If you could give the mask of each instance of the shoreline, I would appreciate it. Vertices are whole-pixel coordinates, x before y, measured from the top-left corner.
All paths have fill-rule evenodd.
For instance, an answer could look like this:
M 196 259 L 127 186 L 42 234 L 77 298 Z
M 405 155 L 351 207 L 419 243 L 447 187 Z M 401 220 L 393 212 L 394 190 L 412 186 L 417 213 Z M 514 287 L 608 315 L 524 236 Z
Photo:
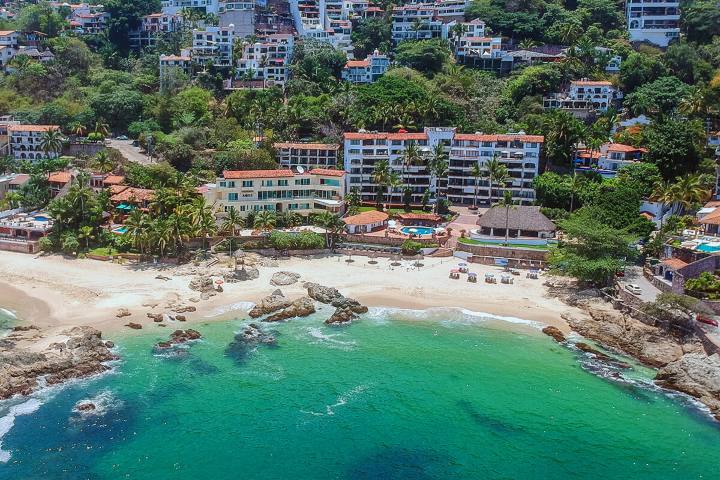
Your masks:
M 385 265 L 369 266 L 359 259 L 348 265 L 340 255 L 318 258 L 294 258 L 278 260 L 276 266 L 259 266 L 259 279 L 223 284 L 224 291 L 208 299 L 193 303 L 187 300 L 200 294 L 187 287 L 194 275 L 186 273 L 183 266 L 121 265 L 85 259 L 68 259 L 58 256 L 37 257 L 0 251 L 0 306 L 14 310 L 21 324 L 33 324 L 43 328 L 66 327 L 77 325 L 90 325 L 110 335 L 129 329 L 124 325 L 133 322 L 146 326 L 154 322 L 146 314 L 167 311 L 170 304 L 182 304 L 195 307 L 196 311 L 187 314 L 187 322 L 172 323 L 176 328 L 201 322 L 229 320 L 238 314 L 231 307 L 238 304 L 256 303 L 279 287 L 290 298 L 306 295 L 301 283 L 308 281 L 332 286 L 369 307 L 420 310 L 436 308 L 452 308 L 500 317 L 509 317 L 555 326 L 568 333 L 571 328 L 561 316 L 575 309 L 548 295 L 542 280 L 531 280 L 517 276 L 513 285 L 472 283 L 449 279 L 446 274 L 458 259 L 424 259 L 426 266 L 417 271 L 405 267 L 391 268 Z M 279 271 L 291 271 L 300 274 L 300 281 L 291 285 L 276 287 L 270 283 L 271 275 Z M 487 272 L 500 273 L 501 269 L 482 265 L 472 265 L 480 278 Z M 121 318 L 115 316 L 122 307 L 132 315 Z M 501 318 L 497 321 L 512 329 L 513 322 L 503 322 Z M 157 280 L 159 274 L 170 280 Z

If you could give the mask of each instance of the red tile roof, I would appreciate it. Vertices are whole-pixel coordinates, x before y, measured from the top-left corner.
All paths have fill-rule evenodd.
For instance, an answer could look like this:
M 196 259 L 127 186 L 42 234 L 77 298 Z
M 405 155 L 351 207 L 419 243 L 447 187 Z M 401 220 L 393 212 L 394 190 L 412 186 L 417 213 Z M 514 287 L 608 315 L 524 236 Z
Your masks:
M 661 261 L 662 264 L 674 270 L 677 270 L 682 268 L 689 264 L 677 258 L 669 258 Z
M 346 62 L 345 68 L 367 68 L 369 65 L 369 61 L 367 60 L 351 60 Z
M 583 80 L 579 80 L 577 81 L 572 81 L 571 83 L 572 85 L 585 86 L 611 86 L 612 84 L 611 82 L 607 81 L 599 81 Z
M 368 133 L 352 132 L 348 132 L 343 134 L 345 139 L 378 139 L 401 140 L 425 140 L 428 138 L 426 134 L 421 132 L 415 133 L 400 133 L 378 132 Z
M 284 142 L 274 143 L 273 146 L 276 149 L 288 148 L 307 149 L 330 150 L 339 150 L 339 144 L 307 143 L 300 143 Z
M 44 132 L 52 130 L 58 130 L 60 127 L 56 125 L 37 125 L 19 124 L 17 125 L 8 125 L 8 131 L 21 131 L 40 132 Z
M 615 152 L 620 152 L 627 153 L 640 151 L 639 152 L 647 153 L 646 149 L 618 143 L 613 143 L 608 147 L 608 151 Z
M 386 221 L 389 217 L 387 213 L 375 210 L 367 211 L 353 216 L 345 217 L 343 220 L 346 225 L 367 225 L 376 223 L 380 223 Z
M 443 218 L 439 215 L 431 213 L 401 213 L 396 216 L 401 220 L 414 221 L 418 221 L 441 222 Z
M 125 177 L 124 176 L 116 175 L 109 175 L 103 179 L 103 184 L 108 186 L 112 185 L 116 185 L 120 184 L 124 181 Z
M 338 170 L 318 168 L 314 168 L 308 173 L 315 175 L 341 177 L 345 175 L 345 170 Z
M 30 175 L 28 174 L 17 174 L 11 181 L 10 179 L 9 185 L 22 185 L 26 183 L 30 179 Z
M 282 169 L 276 169 L 274 170 L 258 170 L 236 171 L 224 171 L 222 176 L 226 179 L 242 179 L 265 178 L 275 178 L 292 177 L 294 173 L 290 170 Z
M 699 219 L 698 223 L 702 224 L 711 225 L 720 225 L 720 209 L 714 211 Z
M 71 181 L 72 177 L 71 172 L 53 172 L 48 174 L 48 181 L 52 183 L 60 183 L 65 184 Z

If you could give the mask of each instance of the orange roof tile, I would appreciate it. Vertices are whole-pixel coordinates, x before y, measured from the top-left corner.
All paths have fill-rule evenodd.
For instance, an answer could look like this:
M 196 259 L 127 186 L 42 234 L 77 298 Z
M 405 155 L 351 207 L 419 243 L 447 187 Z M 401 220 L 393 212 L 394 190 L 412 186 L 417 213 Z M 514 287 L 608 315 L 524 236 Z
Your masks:
M 442 217 L 439 215 L 431 213 L 401 213 L 396 216 L 401 220 L 416 221 L 423 221 L 438 222 L 442 221 Z
M 674 270 L 677 270 L 682 268 L 689 264 L 677 258 L 668 258 L 661 261 L 662 264 Z
M 387 213 L 374 210 L 371 211 L 367 211 L 353 216 L 345 217 L 343 220 L 346 225 L 365 225 L 383 222 L 387 220 L 389 217 Z
M 345 175 L 345 171 L 343 170 L 324 169 L 322 168 L 315 168 L 310 171 L 310 174 L 316 175 L 329 176 L 341 177 Z
M 53 172 L 48 174 L 48 181 L 52 183 L 60 183 L 65 184 L 71 181 L 72 177 L 70 172 Z
M 307 143 L 300 143 L 284 142 L 274 143 L 273 146 L 276 149 L 288 148 L 307 149 L 332 150 L 339 150 L 339 144 Z
M 44 132 L 54 130 L 58 130 L 60 127 L 56 125 L 37 125 L 21 124 L 16 125 L 8 125 L 8 131 L 21 131 L 40 132 Z
M 608 151 L 615 152 L 621 152 L 626 153 L 639 151 L 645 153 L 648 151 L 644 148 L 634 147 L 629 145 L 614 143 L 608 147 Z
M 485 141 L 489 142 L 508 141 L 512 141 L 517 140 L 525 142 L 540 143 L 544 143 L 544 136 L 540 135 L 526 135 L 504 134 L 456 134 L 454 138 L 456 140 Z
M 720 209 L 718 209 L 705 216 L 698 220 L 698 223 L 702 224 L 711 225 L 720 225 Z
M 0 31 L 0 36 L 6 36 L 10 35 L 14 33 L 16 33 L 16 31 L 12 30 L 2 30 L 4 31 Z
M 572 85 L 585 86 L 611 86 L 612 84 L 611 82 L 607 81 L 599 81 L 583 80 L 579 80 L 577 81 L 572 81 L 571 83 Z
M 351 60 L 346 62 L 345 68 L 367 68 L 369 65 L 369 61 L 365 60 Z
M 273 170 L 258 170 L 236 171 L 223 171 L 223 177 L 227 179 L 242 179 L 265 178 L 273 178 L 292 177 L 293 173 L 291 170 L 279 169 Z
M 131 187 L 124 185 L 111 185 L 110 188 L 110 193 L 113 195 L 117 194 Z
M 124 176 L 116 175 L 109 175 L 103 179 L 103 184 L 108 186 L 112 185 L 116 185 L 120 184 L 124 181 L 125 177 Z

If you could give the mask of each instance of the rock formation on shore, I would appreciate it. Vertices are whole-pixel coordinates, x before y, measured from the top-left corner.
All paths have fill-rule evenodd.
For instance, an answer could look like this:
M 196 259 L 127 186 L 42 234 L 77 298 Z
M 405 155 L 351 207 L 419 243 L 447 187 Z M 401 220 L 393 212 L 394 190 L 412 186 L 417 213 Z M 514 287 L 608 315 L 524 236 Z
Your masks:
M 337 289 L 320 285 L 316 283 L 306 282 L 302 286 L 307 289 L 309 296 L 316 301 L 334 306 L 337 310 L 324 322 L 329 325 L 336 325 L 348 323 L 359 315 L 367 312 L 368 308 L 355 300 L 344 296 Z
M 310 315 L 316 311 L 312 299 L 308 297 L 302 297 L 295 300 L 291 300 L 284 295 L 281 290 L 277 289 L 270 295 L 264 298 L 250 310 L 249 314 L 251 318 L 256 318 L 270 314 L 264 321 L 271 322 L 280 321 L 295 317 L 302 317 Z
M 48 385 L 58 384 L 74 378 L 80 378 L 103 372 L 110 368 L 103 363 L 119 358 L 110 351 L 109 343 L 102 340 L 100 331 L 87 325 L 62 331 L 48 346 L 42 345 L 51 340 L 38 330 L 17 330 L 8 335 L 0 348 L 0 399 L 5 399 L 17 394 L 28 395 L 39 387 L 38 378 L 43 377 Z
M 273 274 L 270 283 L 274 286 L 284 286 L 293 284 L 299 282 L 300 275 L 296 273 L 287 271 L 280 271 Z
M 701 341 L 694 335 L 679 336 L 662 328 L 646 324 L 635 318 L 614 308 L 611 303 L 603 299 L 596 289 L 580 290 L 562 279 L 545 282 L 551 293 L 570 305 L 577 307 L 584 312 L 576 314 L 566 314 L 562 316 L 576 332 L 609 348 L 621 351 L 647 365 L 657 368 L 656 382 L 662 387 L 683 392 L 697 398 L 710 408 L 711 412 L 720 420 L 720 358 L 718 354 L 708 355 Z

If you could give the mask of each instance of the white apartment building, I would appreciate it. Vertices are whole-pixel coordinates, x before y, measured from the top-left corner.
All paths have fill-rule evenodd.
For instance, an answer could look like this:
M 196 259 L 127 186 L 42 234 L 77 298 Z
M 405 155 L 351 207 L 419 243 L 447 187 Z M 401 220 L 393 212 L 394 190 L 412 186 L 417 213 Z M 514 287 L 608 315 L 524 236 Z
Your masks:
M 233 28 L 231 27 L 217 27 L 211 26 L 204 29 L 205 30 L 195 29 L 192 33 L 192 57 L 197 63 L 204 64 L 211 62 L 216 66 L 227 67 L 232 65 L 233 42 L 235 38 Z
M 386 200 L 393 204 L 402 205 L 403 192 L 407 187 L 412 191 L 411 204 L 420 204 L 425 191 L 436 192 L 441 184 L 440 179 L 435 179 L 425 163 L 404 167 L 402 158 L 407 145 L 414 144 L 421 150 L 423 156 L 428 157 L 439 142 L 448 146 L 455 133 L 455 128 L 426 127 L 423 132 L 412 133 L 406 132 L 393 133 L 385 132 L 352 132 L 344 134 L 344 161 L 345 171 L 348 172 L 347 181 L 348 191 L 356 187 L 363 202 L 370 203 L 375 202 L 378 189 L 373 177 L 376 164 L 382 160 L 387 161 L 391 169 L 397 173 L 401 181 L 401 185 L 392 191 L 386 193 Z
M 218 178 L 216 184 L 208 188 L 204 195 L 209 203 L 215 203 L 219 208 L 219 216 L 223 216 L 232 206 L 244 217 L 251 212 L 267 211 L 278 212 L 295 212 L 305 216 L 326 211 L 339 214 L 343 211 L 345 191 L 344 171 L 338 170 L 315 169 L 309 172 L 297 173 L 289 169 L 272 170 L 224 171 L 223 176 Z
M 70 25 L 77 33 L 88 35 L 95 35 L 100 33 L 107 28 L 107 24 L 110 18 L 110 14 L 102 11 L 93 11 L 88 13 L 82 12 L 73 12 L 70 17 Z
M 671 41 L 680 37 L 680 0 L 626 0 L 626 16 L 630 40 L 634 42 L 649 42 L 661 47 L 667 47 Z
M 289 66 L 292 56 L 294 44 L 293 36 L 289 34 L 272 34 L 257 42 L 244 46 L 242 58 L 236 60 L 236 79 L 252 81 L 262 81 L 265 87 L 276 85 L 282 86 L 289 80 Z
M 282 143 L 275 143 L 272 147 L 276 150 L 277 160 L 280 166 L 287 168 L 295 168 L 300 167 L 307 171 L 317 168 L 332 169 L 337 168 L 338 152 L 340 147 L 338 144 L 304 143 L 280 142 Z
M 611 82 L 607 81 L 594 81 L 583 79 L 584 80 L 572 81 L 567 92 L 559 93 L 543 98 L 544 108 L 549 109 L 562 109 L 570 112 L 578 118 L 585 118 L 596 112 L 604 112 L 611 108 L 617 108 L 623 96 L 622 92 L 612 86 Z
M 189 77 L 192 73 L 192 59 L 188 50 L 184 49 L 179 56 L 175 55 L 160 55 L 159 60 L 159 77 L 161 90 L 165 90 L 166 88 L 170 87 L 173 81 L 178 78 L 175 74 L 179 72 Z
M 606 178 L 612 178 L 616 176 L 618 170 L 625 166 L 642 161 L 643 155 L 648 152 L 646 149 L 618 143 L 606 143 L 600 146 L 599 151 L 591 151 L 588 149 L 582 149 L 578 150 L 575 160 L 575 169 L 579 171 L 591 171 L 596 172 Z
M 470 0 L 437 0 L 434 4 L 436 11 L 436 17 L 445 22 L 452 20 L 464 20 L 465 11 L 470 4 Z
M 390 59 L 385 55 L 381 54 L 376 49 L 372 54 L 368 55 L 365 60 L 349 60 L 346 64 L 341 73 L 343 80 L 358 84 L 363 83 L 373 83 L 379 79 L 388 69 L 390 65 Z
M 59 126 L 55 125 L 40 125 L 12 124 L 7 126 L 8 134 L 10 138 L 10 153 L 15 159 L 22 160 L 37 160 L 51 158 L 58 158 L 60 152 L 45 152 L 42 147 L 42 143 L 44 135 L 47 131 L 59 130 Z
M 426 127 L 422 133 L 386 133 L 368 132 L 348 133 L 344 134 L 344 157 L 348 189 L 357 188 L 364 203 L 375 202 L 378 187 L 373 178 L 375 164 L 385 159 L 401 179 L 401 185 L 390 193 L 390 203 L 401 204 L 403 191 L 408 187 L 412 190 L 412 204 L 419 205 L 426 190 L 432 193 L 444 193 L 450 201 L 456 204 L 472 204 L 475 191 L 475 180 L 471 174 L 472 166 L 477 163 L 483 165 L 493 158 L 497 158 L 508 167 L 510 179 L 504 187 L 511 189 L 514 200 L 526 204 L 532 203 L 535 195 L 532 183 L 537 174 L 544 137 L 522 134 L 489 135 L 483 134 L 458 134 L 454 128 L 438 127 Z M 403 166 L 403 154 L 406 147 L 413 143 L 418 146 L 426 160 L 430 158 L 436 145 L 443 144 L 449 157 L 448 175 L 444 178 L 435 178 L 427 167 L 427 160 L 418 165 Z M 490 202 L 489 181 L 480 178 L 478 188 L 478 203 L 485 204 Z M 499 198 L 500 186 L 494 188 L 493 199 Z
M 233 27 L 235 37 L 241 38 L 246 37 L 255 33 L 255 4 L 254 0 L 236 1 L 231 0 L 226 2 L 220 2 L 218 13 L 220 27 Z
M 527 135 L 522 132 L 506 134 L 456 134 L 450 143 L 447 188 L 447 198 L 454 204 L 473 204 L 475 192 L 475 179 L 470 172 L 474 164 L 485 166 L 491 159 L 496 158 L 508 168 L 509 181 L 503 186 L 493 185 L 493 191 L 491 196 L 489 179 L 485 178 L 478 178 L 478 204 L 489 204 L 501 198 L 503 190 L 510 190 L 514 201 L 527 205 L 532 204 L 535 198 L 535 191 L 533 187 L 533 179 L 539 174 L 539 165 L 544 137 L 536 135 Z
M 219 0 L 163 0 L 161 3 L 163 12 L 173 14 L 177 13 L 185 8 L 190 8 L 202 10 L 205 13 L 219 14 Z
M 18 48 L 19 44 L 19 32 L 12 30 L 8 31 L 0 31 L 0 46 L 3 46 L 11 48 Z
M 392 30 L 391 35 L 392 41 L 396 44 L 406 40 L 413 40 L 439 38 L 442 36 L 443 22 L 437 18 L 435 5 L 430 3 L 425 3 L 411 4 L 413 3 L 402 6 L 393 7 L 392 18 Z
M 142 20 L 141 28 L 144 32 L 161 33 L 165 33 L 177 31 L 182 27 L 184 20 L 181 14 L 170 14 L 162 12 L 160 13 L 155 13 L 144 16 Z

